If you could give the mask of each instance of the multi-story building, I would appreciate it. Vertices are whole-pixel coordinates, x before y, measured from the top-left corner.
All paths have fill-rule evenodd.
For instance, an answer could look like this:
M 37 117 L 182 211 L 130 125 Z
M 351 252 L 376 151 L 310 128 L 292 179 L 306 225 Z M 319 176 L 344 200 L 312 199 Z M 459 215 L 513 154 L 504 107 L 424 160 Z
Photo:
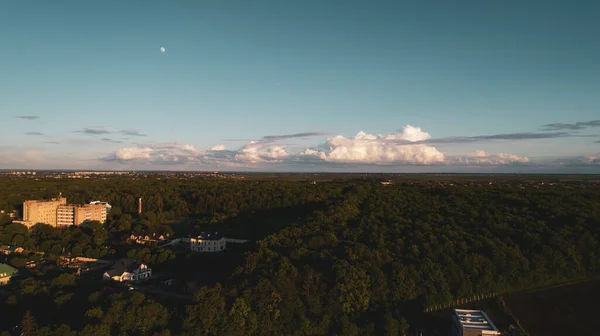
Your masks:
M 92 204 L 101 204 L 105 206 L 106 208 L 106 213 L 110 213 L 111 207 L 111 205 L 107 202 L 97 201 L 93 201 L 89 203 Z
M 38 223 L 44 223 L 53 226 L 57 226 L 57 208 L 61 205 L 66 205 L 67 201 L 66 198 L 54 198 L 50 200 L 26 200 L 23 204 L 23 221 L 31 223 L 34 225 Z
M 454 322 L 452 335 L 459 336 L 478 336 L 497 335 L 501 335 L 500 331 L 497 328 L 485 312 L 478 310 L 454 309 L 453 316 Z
M 62 205 L 57 208 L 57 226 L 62 226 L 79 225 L 91 221 L 98 221 L 101 223 L 105 223 L 106 219 L 106 207 L 101 204 L 87 204 L 83 205 L 77 204 L 65 204 L 67 205 Z
M 190 247 L 192 251 L 199 252 L 216 252 L 225 250 L 226 244 L 226 239 L 222 236 L 217 233 L 211 235 L 203 232 L 199 236 L 190 238 Z
M 79 225 L 86 222 L 93 221 L 98 221 L 102 223 L 106 222 L 107 207 L 103 204 L 67 204 L 66 198 L 58 198 L 60 199 L 42 200 L 26 200 L 23 204 L 23 221 L 17 221 L 29 227 L 38 223 L 42 223 L 54 226 L 62 226 Z

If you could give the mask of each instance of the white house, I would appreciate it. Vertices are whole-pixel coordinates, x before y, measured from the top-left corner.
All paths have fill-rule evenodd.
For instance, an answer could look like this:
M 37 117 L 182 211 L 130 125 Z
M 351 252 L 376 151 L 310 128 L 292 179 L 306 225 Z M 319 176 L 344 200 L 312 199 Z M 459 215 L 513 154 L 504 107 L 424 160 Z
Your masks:
M 114 280 L 120 282 L 124 282 L 137 281 L 149 278 L 151 276 L 152 272 L 151 268 L 144 264 L 135 260 L 131 259 L 124 258 L 117 261 L 113 264 L 112 268 L 107 271 L 103 274 L 103 280 Z
M 225 250 L 226 244 L 226 239 L 222 236 L 217 233 L 212 234 L 203 232 L 196 237 L 190 237 L 190 247 L 192 251 L 197 252 L 216 252 Z

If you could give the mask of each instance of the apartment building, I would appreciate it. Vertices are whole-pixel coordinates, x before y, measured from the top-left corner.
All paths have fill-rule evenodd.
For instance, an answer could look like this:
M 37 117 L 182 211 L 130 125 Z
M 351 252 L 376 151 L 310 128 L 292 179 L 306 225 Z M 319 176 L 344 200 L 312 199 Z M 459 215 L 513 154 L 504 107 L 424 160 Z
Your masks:
M 66 198 L 54 198 L 50 200 L 26 200 L 23 204 L 23 221 L 31 223 L 33 225 L 37 223 L 44 223 L 53 226 L 57 226 L 57 210 L 59 206 L 66 205 L 67 201 Z
M 102 204 L 67 204 L 66 198 L 60 198 L 49 200 L 28 200 L 23 203 L 23 207 L 24 211 L 23 220 L 18 222 L 30 227 L 38 223 L 44 223 L 53 226 L 61 226 L 80 225 L 86 222 L 93 221 L 98 221 L 102 223 L 106 222 L 107 207 Z
M 98 221 L 105 224 L 106 218 L 106 207 L 100 204 L 87 204 L 83 205 L 79 204 L 65 204 L 67 205 L 62 205 L 57 208 L 57 226 L 61 226 L 80 225 L 86 222 L 93 221 Z

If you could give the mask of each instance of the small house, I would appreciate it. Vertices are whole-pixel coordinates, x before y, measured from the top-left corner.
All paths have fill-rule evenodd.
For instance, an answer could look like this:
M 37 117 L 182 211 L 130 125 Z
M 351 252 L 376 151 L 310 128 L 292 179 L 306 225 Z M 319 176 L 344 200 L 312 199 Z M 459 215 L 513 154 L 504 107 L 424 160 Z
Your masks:
M 113 280 L 119 282 L 130 282 L 142 280 L 149 278 L 152 274 L 152 270 L 147 265 L 132 259 L 123 258 L 115 262 L 111 268 L 103 274 L 103 280 Z
M 21 247 L 14 246 L 8 245 L 4 245 L 0 247 L 0 253 L 3 253 L 7 255 L 14 253 L 23 253 L 24 251 L 25 250 Z

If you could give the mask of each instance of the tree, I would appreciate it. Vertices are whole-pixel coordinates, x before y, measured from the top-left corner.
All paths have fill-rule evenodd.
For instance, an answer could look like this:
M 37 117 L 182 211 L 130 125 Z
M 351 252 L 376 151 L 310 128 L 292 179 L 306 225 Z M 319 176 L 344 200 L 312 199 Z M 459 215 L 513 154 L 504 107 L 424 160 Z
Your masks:
M 22 333 L 20 334 L 23 336 L 31 336 L 36 335 L 38 328 L 36 321 L 33 315 L 32 316 L 29 310 L 27 310 L 24 315 L 21 322 Z
M 22 257 L 14 257 L 10 260 L 10 264 L 16 268 L 23 268 L 25 267 L 27 263 L 27 259 Z
M 227 331 L 226 334 L 229 335 L 239 335 L 252 334 L 252 330 L 247 330 L 247 327 L 255 327 L 248 324 L 248 320 L 249 314 L 250 316 L 251 309 L 243 298 L 239 297 L 241 298 L 237 298 L 229 312 L 228 317 Z
M 410 326 L 407 321 L 403 316 L 400 320 L 399 325 L 399 327 L 400 335 L 404 336 L 408 335 L 408 334 L 410 327 Z
M 211 334 L 216 335 L 225 327 L 226 321 L 225 299 L 223 296 L 221 284 L 217 284 L 214 288 L 202 287 L 194 296 L 195 303 L 186 307 L 186 317 L 184 321 L 184 329 L 190 331 L 194 330 L 202 334 Z
M 52 280 L 51 287 L 60 288 L 58 289 L 69 286 L 74 286 L 75 284 L 76 279 L 74 275 L 70 274 L 62 273 L 64 274 L 61 274 L 56 278 Z
M 388 311 L 385 315 L 384 319 L 385 331 L 385 335 L 393 336 L 401 334 L 400 333 L 400 325 L 398 321 L 393 317 L 391 312 Z

